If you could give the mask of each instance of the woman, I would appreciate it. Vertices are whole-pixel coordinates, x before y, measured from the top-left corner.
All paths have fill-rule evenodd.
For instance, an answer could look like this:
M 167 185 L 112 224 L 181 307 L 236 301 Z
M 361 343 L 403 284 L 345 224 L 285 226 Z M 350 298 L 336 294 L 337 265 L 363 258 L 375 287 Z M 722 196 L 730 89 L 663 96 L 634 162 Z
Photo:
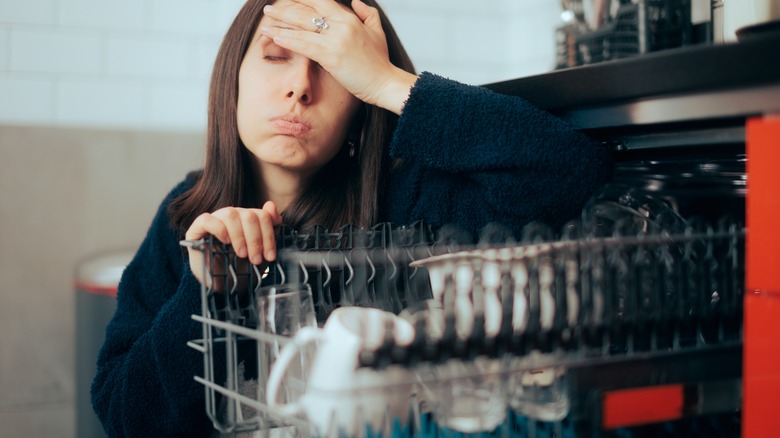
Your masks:
M 515 97 L 497 95 L 479 87 L 469 87 L 424 72 L 419 78 L 387 19 L 374 1 L 294 0 L 248 0 L 228 30 L 216 60 L 210 89 L 206 163 L 203 171 L 191 174 L 165 198 L 138 252 L 126 269 L 119 287 L 117 311 L 107 330 L 92 391 L 93 404 L 110 436 L 208 436 L 211 425 L 205 414 L 203 387 L 192 379 L 202 373 L 202 355 L 186 346 L 186 341 L 200 337 L 200 326 L 189 317 L 200 312 L 201 255 L 192 249 L 185 255 L 177 243 L 183 238 L 196 240 L 210 233 L 233 246 L 238 255 L 258 264 L 276 259 L 274 227 L 284 223 L 297 228 L 320 223 L 331 229 L 350 223 L 367 226 L 384 220 L 405 225 L 421 219 L 434 226 L 453 224 L 474 232 L 490 222 L 500 222 L 516 231 L 534 219 L 556 226 L 577 215 L 589 195 L 610 176 L 609 153 L 552 116 Z

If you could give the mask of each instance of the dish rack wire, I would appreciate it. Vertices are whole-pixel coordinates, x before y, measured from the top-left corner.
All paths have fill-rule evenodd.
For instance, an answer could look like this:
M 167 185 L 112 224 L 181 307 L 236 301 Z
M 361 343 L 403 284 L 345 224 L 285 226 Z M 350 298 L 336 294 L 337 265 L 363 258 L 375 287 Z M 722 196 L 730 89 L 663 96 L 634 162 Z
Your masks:
M 279 233 L 279 259 L 262 271 L 256 266 L 242 264 L 230 248 L 211 238 L 186 244 L 202 249 L 205 257 L 224 260 L 230 268 L 228 274 L 203 273 L 223 282 L 228 295 L 202 286 L 202 313 L 192 317 L 203 325 L 203 337 L 188 344 L 204 354 L 204 376 L 194 376 L 205 388 L 207 412 L 218 432 L 274 431 L 281 436 L 306 436 L 312 429 L 305 419 L 280 416 L 256 393 L 241 393 L 246 378 L 265 381 L 248 352 L 265 342 L 282 346 L 291 339 L 257 331 L 257 312 L 252 293 L 240 293 L 273 284 L 307 284 L 312 290 L 319 323 L 339 306 L 367 306 L 399 313 L 435 303 L 443 313 L 441 330 L 432 337 L 430 317 L 415 320 L 415 338 L 411 345 L 397 345 L 389 335 L 382 346 L 360 353 L 360 366 L 380 369 L 393 365 L 412 369 L 431 386 L 446 386 L 473 376 L 473 366 L 459 372 L 447 364 L 468 364 L 487 359 L 502 363 L 495 375 L 508 387 L 520 376 L 556 370 L 568 399 L 565 416 L 551 420 L 530 416 L 508 403 L 509 412 L 502 424 L 491 431 L 470 435 L 442 428 L 420 400 L 410 400 L 411 420 L 403 427 L 387 422 L 385 433 L 365 436 L 449 437 L 454 436 L 628 436 L 657 426 L 657 432 L 675 430 L 682 435 L 711 429 L 726 437 L 739 428 L 745 230 L 738 222 L 725 218 L 712 225 L 694 219 L 661 229 L 645 216 L 630 216 L 614 222 L 598 220 L 570 222 L 558 233 L 536 222 L 526 227 L 521 241 L 514 241 L 500 226 L 482 234 L 479 245 L 455 227 L 433 230 L 422 222 L 403 228 L 385 222 L 367 230 L 350 225 L 333 232 L 318 225 L 301 233 L 283 226 Z M 621 401 L 656 394 L 652 391 L 669 391 L 680 404 L 673 414 L 650 416 L 620 410 Z M 466 298 L 470 306 L 468 332 L 458 331 L 464 322 L 453 291 L 464 268 L 471 272 Z M 436 267 L 443 273 L 444 293 L 435 300 L 430 275 Z M 499 303 L 499 325 L 489 313 L 489 300 Z M 499 278 L 487 279 L 488 266 Z

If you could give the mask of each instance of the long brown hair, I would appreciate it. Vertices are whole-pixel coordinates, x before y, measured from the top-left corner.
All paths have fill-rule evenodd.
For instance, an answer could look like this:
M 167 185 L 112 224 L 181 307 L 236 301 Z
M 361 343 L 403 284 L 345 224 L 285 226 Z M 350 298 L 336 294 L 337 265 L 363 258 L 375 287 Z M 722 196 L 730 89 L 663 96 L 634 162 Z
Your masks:
M 263 7 L 275 0 L 248 0 L 238 13 L 225 35 L 216 58 L 211 79 L 208 103 L 208 120 L 206 138 L 206 159 L 204 168 L 195 185 L 171 203 L 168 210 L 172 225 L 177 228 L 182 235 L 199 214 L 228 206 L 258 208 L 258 192 L 252 162 L 253 157 L 240 140 L 237 125 L 238 73 L 241 63 L 263 14 Z M 364 103 L 352 122 L 348 139 L 355 143 L 356 157 L 349 157 L 348 147 L 342 147 L 339 153 L 314 176 L 303 193 L 282 214 L 286 224 L 298 229 L 315 224 L 322 224 L 331 229 L 347 224 L 370 226 L 379 220 L 379 207 L 383 199 L 382 182 L 390 167 L 390 160 L 387 149 L 397 122 L 397 116 L 389 111 Z M 374 0 L 362 0 L 367 4 L 378 9 L 387 41 L 390 60 L 395 66 L 414 73 L 413 65 L 385 14 Z M 336 0 L 349 7 L 350 0 Z

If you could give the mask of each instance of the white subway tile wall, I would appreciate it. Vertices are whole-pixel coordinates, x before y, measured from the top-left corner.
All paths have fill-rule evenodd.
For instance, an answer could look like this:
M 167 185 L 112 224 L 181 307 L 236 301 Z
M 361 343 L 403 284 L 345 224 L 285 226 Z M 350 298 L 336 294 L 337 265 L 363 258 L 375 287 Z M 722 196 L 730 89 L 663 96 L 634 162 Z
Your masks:
M 10 54 L 10 46 L 11 42 L 10 35 L 10 29 L 0 26 L 0 73 L 8 70 L 10 63 L 10 59 L 8 55 Z
M 0 73 L 0 122 L 7 124 L 33 124 L 48 125 L 54 119 L 55 111 L 54 104 L 55 100 L 54 85 L 53 81 L 47 78 L 39 78 L 33 77 L 40 75 L 12 76 L 5 73 Z
M 177 126 L 194 125 L 205 127 L 207 118 L 206 109 L 208 90 L 201 81 L 193 79 L 185 82 L 169 83 L 162 82 L 153 85 L 151 89 L 150 115 L 152 120 L 151 127 L 157 130 L 165 130 L 166 125 L 172 124 Z
M 7 23 L 53 25 L 55 24 L 55 11 L 58 0 L 33 0 L 21 2 L 17 0 L 0 0 L 0 22 Z
M 199 80 L 203 83 L 208 83 L 216 56 L 221 42 L 221 38 L 200 38 L 200 41 L 193 38 L 191 42 L 194 47 L 194 57 L 192 65 L 192 69 L 194 74 L 194 78 Z
M 205 129 L 206 99 L 210 73 L 221 38 L 244 0 L 0 0 L 0 124 L 168 130 L 201 132 Z M 560 0 L 493 0 L 486 2 L 467 0 L 380 0 L 419 71 L 431 71 L 466 83 L 481 84 L 541 73 L 552 69 L 554 64 L 554 30 L 559 21 Z
M 148 122 L 147 118 L 149 102 L 147 84 L 141 81 L 127 80 L 112 78 L 83 79 L 79 78 L 59 81 L 58 86 L 55 124 L 59 126 L 109 126 L 120 123 L 125 123 L 129 126 L 142 126 Z
M 560 0 L 493 0 L 484 2 L 461 0 L 379 0 L 393 23 L 419 71 L 427 70 L 465 83 L 482 84 L 532 75 L 553 70 L 555 62 L 555 28 L 560 25 Z
M 126 29 L 144 31 L 148 7 L 147 2 L 135 0 L 58 0 L 57 5 L 58 18 L 57 25 L 63 27 L 82 27 L 97 30 L 121 30 Z M 32 0 L 33 4 L 39 0 Z
M 508 27 L 505 37 L 508 42 L 504 47 L 504 57 L 514 60 L 511 73 L 517 77 L 523 77 L 545 72 L 554 68 L 556 48 L 556 29 L 561 25 L 560 8 L 556 7 L 550 7 L 551 0 L 524 0 L 519 2 L 512 2 L 507 15 L 516 17 L 514 24 Z M 522 10 L 519 5 L 523 5 Z
M 110 77 L 140 77 L 152 79 L 157 78 L 185 78 L 189 75 L 195 48 L 183 37 L 178 36 L 168 37 L 154 37 L 130 34 L 109 36 L 107 43 L 108 47 L 107 56 L 107 72 Z
M 103 42 L 100 34 L 81 29 L 68 29 L 64 30 L 49 28 L 40 28 L 27 26 L 12 28 L 11 37 L 11 72 L 21 72 L 50 73 L 54 76 L 65 74 L 96 75 L 101 73 L 102 62 Z

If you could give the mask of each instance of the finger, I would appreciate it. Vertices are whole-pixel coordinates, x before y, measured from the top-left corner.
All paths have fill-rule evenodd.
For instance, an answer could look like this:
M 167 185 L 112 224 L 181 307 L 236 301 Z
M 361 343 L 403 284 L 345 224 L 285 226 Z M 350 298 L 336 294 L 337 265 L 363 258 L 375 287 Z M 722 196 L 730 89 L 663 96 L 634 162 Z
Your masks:
M 247 247 L 247 257 L 252 264 L 259 265 L 263 260 L 263 255 L 264 243 L 261 231 L 261 224 L 256 213 L 257 209 L 241 209 L 239 212 L 241 219 L 243 232 Z
M 370 16 L 370 7 L 361 1 L 359 0 L 353 0 L 351 4 L 353 9 L 360 20 L 364 23 Z
M 381 18 L 378 10 L 374 7 L 369 6 L 360 0 L 352 0 L 352 6 L 356 14 L 363 24 L 375 34 L 381 35 L 384 40 L 384 32 L 381 21 Z
M 274 226 L 281 225 L 282 223 L 282 218 L 274 202 L 268 201 L 263 205 L 262 209 L 268 213 L 271 217 Z
M 367 24 L 367 21 L 376 17 L 378 20 L 379 16 L 378 11 L 374 8 L 367 5 L 359 0 L 352 0 L 352 7 L 355 13 L 361 21 Z
M 265 251 L 264 256 L 267 261 L 273 261 L 276 257 L 276 246 L 274 228 L 274 222 L 270 214 L 263 210 L 256 210 L 258 220 L 260 224 L 260 232 L 262 235 L 263 246 Z
M 296 3 L 307 6 L 317 12 L 321 16 L 328 18 L 334 17 L 348 10 L 347 8 L 332 0 L 292 0 Z
M 276 27 L 262 26 L 261 31 L 263 34 L 273 39 L 274 43 L 284 48 L 300 54 L 321 64 L 321 55 L 327 53 L 321 44 L 320 35 L 314 32 L 298 31 Z
M 226 228 L 236 255 L 241 258 L 245 258 L 247 255 L 246 238 L 245 238 L 240 214 L 237 208 L 230 207 L 217 210 L 213 215 L 222 220 Z
M 209 234 L 212 235 L 220 241 L 226 244 L 230 244 L 230 236 L 223 222 L 209 213 L 203 213 L 195 219 L 185 234 L 185 239 L 190 240 L 197 240 L 202 238 Z
M 270 25 L 284 24 L 307 31 L 316 31 L 317 29 L 312 20 L 319 16 L 318 12 L 308 7 L 301 5 L 297 5 L 287 6 L 283 5 L 275 6 L 269 5 L 264 7 L 264 14 L 277 22 L 271 21 Z

